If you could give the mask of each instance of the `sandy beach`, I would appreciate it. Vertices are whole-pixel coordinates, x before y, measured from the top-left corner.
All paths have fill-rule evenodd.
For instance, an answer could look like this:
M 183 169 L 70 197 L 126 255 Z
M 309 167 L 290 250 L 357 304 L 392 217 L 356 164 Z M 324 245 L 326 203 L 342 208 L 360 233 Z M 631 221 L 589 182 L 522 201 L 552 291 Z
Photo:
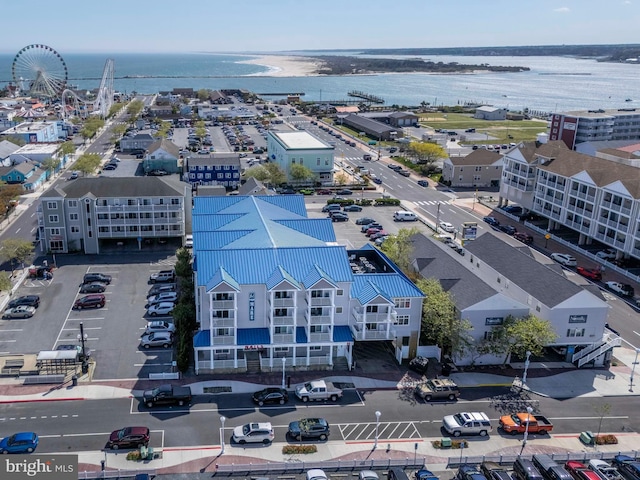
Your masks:
M 322 62 L 314 58 L 294 56 L 270 55 L 266 55 L 242 61 L 241 63 L 260 65 L 268 67 L 269 71 L 258 74 L 252 76 L 292 77 L 309 76 L 318 75 L 318 69 L 322 66 Z

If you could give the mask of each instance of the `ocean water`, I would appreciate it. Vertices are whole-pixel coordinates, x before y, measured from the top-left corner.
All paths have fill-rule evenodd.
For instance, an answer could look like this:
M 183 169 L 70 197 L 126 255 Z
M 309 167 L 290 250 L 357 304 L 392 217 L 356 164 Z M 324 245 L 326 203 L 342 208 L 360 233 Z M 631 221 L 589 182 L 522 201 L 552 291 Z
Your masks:
M 424 57 L 436 62 L 454 62 L 470 64 L 515 65 L 530 67 L 531 71 L 515 73 L 441 74 L 388 74 L 333 76 L 277 77 L 269 75 L 274 71 L 267 66 L 239 63 L 254 56 L 197 53 L 185 54 L 73 54 L 65 55 L 61 53 L 68 68 L 69 83 L 88 89 L 98 88 L 107 57 L 115 61 L 115 90 L 125 92 L 154 93 L 179 87 L 218 89 L 227 88 L 244 88 L 260 94 L 273 93 L 304 93 L 303 100 L 346 100 L 350 90 L 360 90 L 383 98 L 387 105 L 413 106 L 425 102 L 435 105 L 452 105 L 468 103 L 481 103 L 517 110 L 525 108 L 548 112 L 583 109 L 640 107 L 640 65 L 606 63 L 593 60 L 558 57 L 470 57 L 434 56 Z M 0 87 L 12 81 L 12 67 L 14 55 L 0 55 Z

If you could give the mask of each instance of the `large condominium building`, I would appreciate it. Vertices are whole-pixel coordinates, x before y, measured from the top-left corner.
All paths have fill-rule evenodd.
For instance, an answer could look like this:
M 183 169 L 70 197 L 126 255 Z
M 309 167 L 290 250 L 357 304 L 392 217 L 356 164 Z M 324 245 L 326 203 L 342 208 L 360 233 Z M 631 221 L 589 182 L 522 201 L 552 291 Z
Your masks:
M 640 139 L 640 109 L 630 108 L 617 109 L 578 111 L 555 114 L 551 115 L 549 126 L 549 137 L 551 141 L 562 140 L 570 149 L 574 149 L 577 144 L 584 142 L 588 142 L 612 140 L 627 140 Z
M 174 176 L 160 177 L 114 177 L 80 178 L 50 189 L 41 196 L 38 209 L 39 237 L 44 250 L 59 253 L 78 251 L 88 254 L 99 254 L 104 246 L 116 243 L 126 243 L 135 244 L 135 250 L 142 249 L 150 242 L 157 239 L 164 241 L 172 239 L 180 246 L 185 233 L 185 225 L 189 223 L 191 199 L 191 187 Z
M 527 141 L 505 154 L 500 199 L 515 202 L 549 220 L 548 229 L 552 230 L 560 226 L 568 227 L 579 233 L 578 243 L 584 245 L 596 240 L 618 251 L 618 257 L 631 255 L 640 259 L 640 171 L 638 167 L 612 160 L 585 155 L 571 150 L 560 140 L 544 144 Z
M 195 277 L 195 298 L 199 330 L 194 338 L 196 373 L 226 371 L 278 371 L 285 362 L 287 369 L 327 369 L 338 363 L 352 366 L 354 342 L 391 342 L 398 360 L 415 356 L 420 332 L 423 294 L 383 253 L 368 245 L 358 250 L 351 250 L 337 244 L 331 220 L 326 218 L 308 219 L 303 197 L 299 195 L 271 196 L 195 197 L 193 213 L 193 246 Z

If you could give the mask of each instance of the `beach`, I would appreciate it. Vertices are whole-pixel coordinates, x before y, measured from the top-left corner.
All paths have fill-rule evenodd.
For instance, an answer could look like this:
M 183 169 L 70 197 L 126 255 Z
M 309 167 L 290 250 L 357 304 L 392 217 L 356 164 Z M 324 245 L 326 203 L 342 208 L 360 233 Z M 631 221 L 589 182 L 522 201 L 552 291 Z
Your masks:
M 309 57 L 274 55 L 265 55 L 259 57 L 239 62 L 249 64 L 260 65 L 270 68 L 267 72 L 251 75 L 254 76 L 291 77 L 313 76 L 318 74 L 318 70 L 322 67 L 322 62 L 317 59 Z

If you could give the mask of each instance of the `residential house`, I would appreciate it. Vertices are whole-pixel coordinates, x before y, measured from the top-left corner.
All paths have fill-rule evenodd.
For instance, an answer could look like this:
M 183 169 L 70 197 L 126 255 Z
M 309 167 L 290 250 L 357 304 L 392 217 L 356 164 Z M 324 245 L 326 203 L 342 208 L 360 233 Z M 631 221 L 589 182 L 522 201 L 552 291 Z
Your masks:
M 155 170 L 163 170 L 169 173 L 178 173 L 181 171 L 179 147 L 169 140 L 163 138 L 154 142 L 148 147 L 146 156 L 143 162 L 143 169 L 146 174 Z
M 499 186 L 502 175 L 502 155 L 496 152 L 483 149 L 478 149 L 464 157 L 451 157 L 447 158 L 443 161 L 442 174 L 442 180 L 452 187 L 495 187 Z
M 158 140 L 149 133 L 138 133 L 138 134 L 123 137 L 120 141 L 120 147 L 122 151 L 126 153 L 134 151 L 141 150 L 147 151 L 151 145 Z
M 23 162 L 16 165 L 6 166 L 0 167 L 0 180 L 9 184 L 22 184 L 26 191 L 34 191 L 46 182 L 48 175 L 46 171 L 41 169 L 36 163 L 28 162 Z

